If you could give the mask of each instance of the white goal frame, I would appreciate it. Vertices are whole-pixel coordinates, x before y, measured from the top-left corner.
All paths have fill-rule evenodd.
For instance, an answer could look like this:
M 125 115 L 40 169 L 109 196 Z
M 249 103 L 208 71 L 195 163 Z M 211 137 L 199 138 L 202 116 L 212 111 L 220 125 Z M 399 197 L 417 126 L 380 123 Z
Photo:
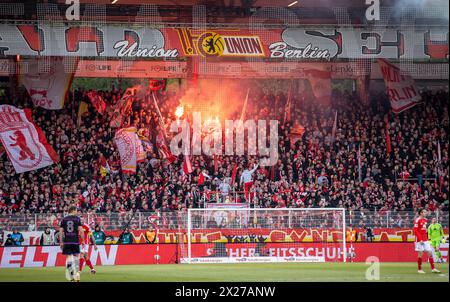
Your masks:
M 338 211 L 342 212 L 342 228 L 343 258 L 343 262 L 347 262 L 347 256 L 346 233 L 346 212 L 345 208 L 250 208 L 246 209 L 240 208 L 226 208 L 202 208 L 188 209 L 187 214 L 187 237 L 188 257 L 187 262 L 183 262 L 185 263 L 192 264 L 192 253 L 191 249 L 192 245 L 191 239 L 192 227 L 192 212 L 204 212 L 226 210 L 231 210 L 241 211 L 245 210 L 250 211 L 272 211 L 276 212 L 285 211 L 330 211 L 334 212 Z M 271 262 L 269 261 L 264 261 L 264 259 L 271 260 L 266 257 L 261 257 L 262 262 Z M 309 262 L 322 262 L 313 259 Z

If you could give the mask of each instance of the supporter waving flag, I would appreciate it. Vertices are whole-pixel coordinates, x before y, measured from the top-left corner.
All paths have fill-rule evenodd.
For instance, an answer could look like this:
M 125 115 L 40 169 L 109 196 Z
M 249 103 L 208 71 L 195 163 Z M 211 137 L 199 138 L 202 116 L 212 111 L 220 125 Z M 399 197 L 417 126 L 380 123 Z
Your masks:
M 4 147 L 8 156 L 14 167 L 16 173 L 21 173 L 49 166 L 59 161 L 58 155 L 47 141 L 41 129 L 33 122 L 30 109 L 26 109 L 22 110 L 10 105 L 0 105 L 0 142 Z

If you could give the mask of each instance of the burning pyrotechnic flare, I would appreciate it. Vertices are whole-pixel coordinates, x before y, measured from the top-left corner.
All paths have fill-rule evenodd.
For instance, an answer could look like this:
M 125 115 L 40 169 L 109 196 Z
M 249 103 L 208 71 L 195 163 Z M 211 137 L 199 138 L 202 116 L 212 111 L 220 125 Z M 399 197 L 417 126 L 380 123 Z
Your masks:
M 176 109 L 175 111 L 175 115 L 178 119 L 182 117 L 184 113 L 184 109 L 183 105 L 179 105 Z

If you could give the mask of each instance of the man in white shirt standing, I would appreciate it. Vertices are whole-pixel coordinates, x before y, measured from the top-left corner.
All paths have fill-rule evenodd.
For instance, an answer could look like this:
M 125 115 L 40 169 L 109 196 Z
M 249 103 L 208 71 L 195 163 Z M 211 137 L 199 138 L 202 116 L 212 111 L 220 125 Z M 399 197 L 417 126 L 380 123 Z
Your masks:
M 249 202 L 252 198 L 253 193 L 250 192 L 253 185 L 253 181 L 252 177 L 253 173 L 257 170 L 258 166 L 256 163 L 251 171 L 250 169 L 249 171 L 249 167 L 243 171 L 243 172 L 240 179 L 240 185 L 244 184 L 244 195 L 247 202 Z

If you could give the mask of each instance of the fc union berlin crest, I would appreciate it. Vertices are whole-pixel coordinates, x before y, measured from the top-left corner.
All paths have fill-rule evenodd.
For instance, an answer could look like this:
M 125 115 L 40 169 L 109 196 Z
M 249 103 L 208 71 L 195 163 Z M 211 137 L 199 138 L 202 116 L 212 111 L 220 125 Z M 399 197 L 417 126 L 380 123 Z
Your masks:
M 0 107 L 0 139 L 16 171 L 20 173 L 41 168 L 53 164 L 53 160 L 47 151 L 47 143 L 42 132 L 31 120 L 31 113 L 11 106 L 4 105 Z

